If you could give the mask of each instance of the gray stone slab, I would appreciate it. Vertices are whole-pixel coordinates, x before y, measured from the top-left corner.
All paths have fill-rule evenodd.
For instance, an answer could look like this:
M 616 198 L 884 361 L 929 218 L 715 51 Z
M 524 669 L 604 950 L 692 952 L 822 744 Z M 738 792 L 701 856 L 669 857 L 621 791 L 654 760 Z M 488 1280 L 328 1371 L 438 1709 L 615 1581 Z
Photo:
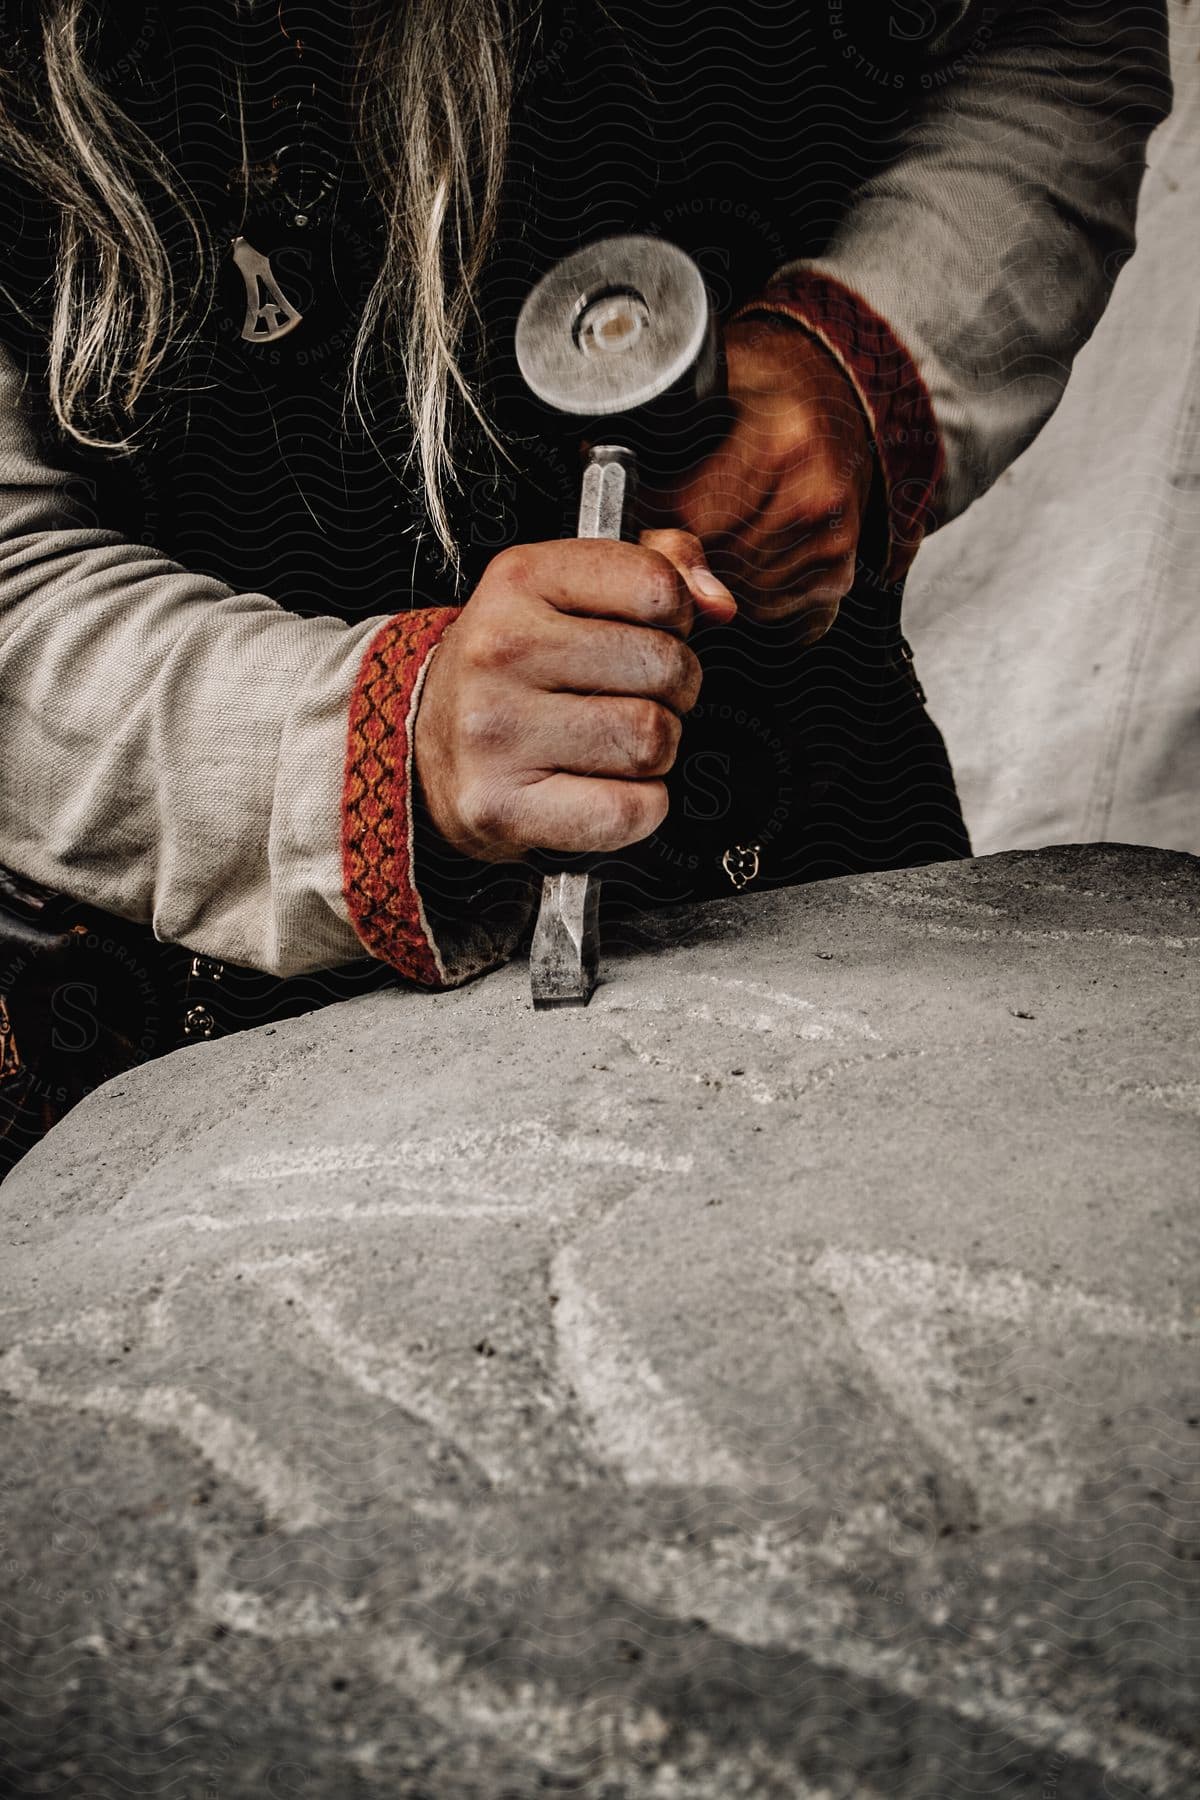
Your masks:
M 4 1413 L 0 1513 L 0 1792 L 27 1795 L 410 1796 L 462 1800 L 575 1793 L 615 1800 L 996 1795 L 1086 1800 L 1193 1795 L 1200 1784 L 1200 1368 L 1196 1356 L 1200 1076 L 1200 861 L 1113 845 L 1023 854 L 840 881 L 657 919 L 613 949 L 589 1009 L 534 1015 L 520 966 L 451 995 L 384 994 L 171 1057 L 108 1085 L 70 1116 L 0 1189 L 0 1400 Z

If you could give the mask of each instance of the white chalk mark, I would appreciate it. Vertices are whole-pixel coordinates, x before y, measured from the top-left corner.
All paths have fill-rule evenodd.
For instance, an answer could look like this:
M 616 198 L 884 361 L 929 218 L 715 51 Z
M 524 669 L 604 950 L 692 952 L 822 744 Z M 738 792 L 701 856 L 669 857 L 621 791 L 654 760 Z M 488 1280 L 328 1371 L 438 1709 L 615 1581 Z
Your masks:
M 360 1391 L 371 1396 L 385 1399 L 457 1447 L 457 1422 L 430 1387 L 423 1370 L 394 1346 L 380 1347 L 345 1329 L 334 1305 L 300 1281 L 280 1279 L 280 1259 L 243 1262 L 241 1272 L 253 1281 L 269 1274 L 272 1299 L 291 1300 L 313 1336 L 318 1340 L 336 1369 Z
M 563 1133 L 539 1118 L 426 1139 L 411 1139 L 386 1147 L 368 1144 L 318 1145 L 248 1157 L 243 1161 L 218 1168 L 212 1179 L 221 1186 L 399 1171 L 442 1171 L 447 1167 L 495 1161 L 510 1157 L 586 1166 L 626 1168 L 649 1173 L 690 1173 L 695 1159 L 689 1154 L 664 1154 L 601 1135 Z
M 160 1290 L 145 1309 L 144 1324 L 146 1342 L 160 1347 L 168 1342 L 170 1337 L 170 1311 L 176 1294 L 189 1278 L 186 1272 L 178 1272 L 164 1279 Z
M 473 1418 L 465 1420 L 452 1404 L 447 1405 L 430 1373 L 393 1343 L 379 1345 L 346 1328 L 338 1307 L 307 1283 L 280 1275 L 288 1260 L 279 1257 L 242 1262 L 239 1269 L 252 1283 L 270 1275 L 269 1290 L 272 1301 L 289 1300 L 338 1372 L 361 1393 L 388 1401 L 476 1465 L 494 1485 L 501 1486 L 527 1473 L 508 1452 L 507 1435 L 497 1425 L 485 1404 L 476 1406 Z
M 280 1224 L 369 1224 L 384 1220 L 415 1219 L 501 1219 L 525 1214 L 533 1201 L 496 1199 L 478 1204 L 441 1204 L 437 1202 L 348 1202 L 331 1206 L 296 1206 L 227 1215 L 192 1213 L 145 1221 L 138 1229 L 149 1232 L 191 1230 L 202 1233 L 223 1232 Z
M 877 1683 L 890 1692 L 955 1712 L 958 1716 L 1010 1734 L 1031 1746 L 1090 1762 L 1156 1800 L 1169 1800 L 1192 1789 L 1182 1783 L 1196 1777 L 1200 1764 L 1187 1749 L 1115 1717 L 1099 1731 L 1047 1703 L 1017 1658 L 963 1653 L 958 1644 L 938 1654 L 934 1637 L 921 1638 L 917 1655 L 910 1645 L 891 1646 L 867 1634 L 853 1595 L 826 1583 L 803 1593 L 809 1605 L 799 1604 L 796 1583 L 782 1584 L 786 1599 L 780 1602 L 781 1574 L 772 1557 L 762 1569 L 714 1564 L 710 1547 L 698 1553 L 675 1546 L 654 1546 L 650 1554 L 627 1552 L 603 1560 L 615 1587 L 679 1620 L 701 1614 L 710 1624 L 743 1644 L 800 1653 L 824 1669 L 841 1671 L 853 1681 Z
M 841 1298 L 848 1294 L 885 1303 L 889 1296 L 926 1317 L 951 1308 L 976 1319 L 1006 1324 L 1053 1321 L 1056 1333 L 1064 1337 L 1076 1332 L 1115 1336 L 1142 1343 L 1192 1341 L 1197 1325 L 1165 1311 L 1151 1315 L 1120 1300 L 1058 1282 L 1039 1282 L 1014 1269 L 982 1270 L 888 1251 L 860 1252 L 831 1247 L 821 1251 L 809 1268 L 813 1279 L 827 1282 Z
M 519 1743 L 548 1763 L 562 1757 L 577 1765 L 580 1744 L 602 1734 L 606 1743 L 634 1751 L 647 1743 L 660 1744 L 668 1733 L 665 1719 L 635 1694 L 624 1701 L 604 1683 L 599 1694 L 561 1695 L 551 1683 L 521 1682 L 515 1691 L 490 1677 L 478 1664 L 434 1648 L 428 1638 L 392 1627 L 386 1636 L 376 1635 L 359 1651 L 380 1681 L 418 1700 L 422 1714 L 436 1721 L 456 1739 L 483 1732 L 500 1742 Z M 716 1794 L 786 1793 L 790 1800 L 839 1800 L 845 1789 L 813 1788 L 798 1775 L 793 1757 L 776 1757 L 761 1742 L 742 1742 L 731 1755 L 710 1737 L 703 1767 L 707 1791 Z M 668 1800 L 685 1794 L 675 1780 L 627 1791 L 646 1796 L 653 1792 Z M 855 1800 L 885 1800 L 880 1789 L 860 1783 L 855 1787 Z M 703 1733 L 706 1721 L 698 1718 L 693 1729 Z
M 293 1465 L 266 1448 L 254 1432 L 227 1413 L 221 1412 L 185 1389 L 164 1385 L 133 1388 L 110 1383 L 78 1391 L 66 1385 L 44 1379 L 28 1360 L 19 1344 L 0 1357 L 0 1384 L 12 1397 L 73 1412 L 128 1419 L 152 1429 L 170 1429 L 191 1445 L 221 1476 L 256 1495 L 268 1512 L 291 1529 L 303 1528 L 328 1516 L 309 1479 Z
M 856 896 L 893 907 L 900 907 L 919 911 L 923 914 L 938 910 L 957 914 L 999 918 L 1009 916 L 1007 908 L 922 887 L 909 879 L 902 885 L 872 877 L 861 877 L 850 880 L 850 891 Z
M 372 1602 L 366 1596 L 351 1596 L 335 1582 L 316 1590 L 298 1583 L 285 1582 L 265 1593 L 234 1586 L 228 1568 L 239 1547 L 236 1540 L 214 1550 L 211 1540 L 194 1539 L 191 1551 L 196 1571 L 191 1600 L 194 1615 L 207 1622 L 220 1624 L 228 1631 L 280 1643 L 325 1637 L 356 1628 L 370 1613 Z
M 713 1439 L 705 1422 L 683 1398 L 669 1392 L 652 1366 L 634 1349 L 616 1321 L 589 1290 L 581 1273 L 579 1252 L 568 1246 L 553 1260 L 551 1280 L 558 1299 L 553 1316 L 557 1338 L 560 1379 L 572 1386 L 588 1419 L 599 1455 L 607 1465 L 618 1468 L 631 1485 L 716 1486 L 748 1487 L 747 1471 L 726 1446 Z
M 1057 1355 L 1056 1340 L 1076 1343 L 1090 1335 L 1147 1344 L 1188 1343 L 1195 1332 L 1188 1322 L 1165 1313 L 1152 1317 L 1123 1302 L 1058 1283 L 1041 1284 L 1014 1270 L 983 1271 L 890 1252 L 860 1253 L 830 1247 L 810 1265 L 810 1278 L 839 1297 L 851 1335 L 878 1383 L 931 1446 L 973 1483 L 982 1515 L 1003 1519 L 1069 1505 L 1081 1478 L 1062 1455 L 1058 1432 L 1046 1407 L 1021 1429 L 1001 1429 L 979 1415 L 984 1376 L 964 1378 L 959 1365 L 966 1332 L 977 1340 L 979 1325 L 1026 1340 L 1052 1358 Z
M 1131 1082 L 1122 1084 L 1113 1090 L 1119 1098 L 1148 1100 L 1169 1110 L 1200 1117 L 1200 1081 L 1178 1082 Z
M 879 1035 L 862 1014 L 825 1006 L 759 981 L 703 974 L 700 979 L 722 988 L 742 993 L 765 1002 L 785 1013 L 796 1012 L 806 1015 L 806 1023 L 793 1034 L 802 1038 L 830 1039 L 842 1036 L 878 1042 Z M 769 1031 L 787 1029 L 766 1015 L 755 1014 L 755 1029 Z M 741 1015 L 722 1012 L 719 1023 L 736 1023 Z
M 777 1040 L 765 1050 L 778 1061 L 795 1042 L 836 1044 L 847 1039 L 879 1042 L 879 1035 L 866 1018 L 855 1012 L 821 1006 L 805 997 L 754 980 L 697 973 L 693 984 L 722 990 L 719 1000 L 683 998 L 654 989 L 600 999 L 597 1007 L 617 1019 L 629 1014 L 639 1021 L 646 1014 L 665 1020 L 661 1030 L 647 1020 L 650 1036 L 622 1033 L 622 1045 L 643 1066 L 660 1068 L 691 1083 L 731 1091 L 759 1106 L 790 1098 L 820 1080 L 812 1071 L 796 1081 L 753 1066 L 754 1040 Z M 689 1025 L 717 1028 L 719 1050 L 712 1049 L 712 1039 L 686 1029 Z M 858 1057 L 827 1065 L 827 1074 L 867 1059 Z M 681 1038 L 691 1056 L 682 1060 L 674 1047 Z M 751 1042 L 731 1043 L 729 1033 L 737 1033 Z M 732 1076 L 730 1063 L 742 1065 L 738 1076 Z
M 1200 936 L 1127 932 L 1101 927 L 1031 927 L 1025 926 L 973 927 L 929 919 L 929 911 L 1008 917 L 1008 909 L 928 890 L 909 884 L 895 886 L 875 878 L 866 877 L 853 881 L 853 892 L 872 901 L 921 915 L 917 918 L 903 920 L 904 925 L 922 935 L 969 941 L 1008 939 L 1032 943 L 1096 940 L 1127 948 L 1183 949 L 1200 945 Z M 1109 896 L 1090 890 L 1082 891 L 1038 881 L 1038 893 L 1062 893 L 1077 902 L 1087 899 L 1107 900 Z
M 1159 935 L 1117 931 L 1101 928 L 1051 928 L 966 926 L 925 918 L 903 917 L 897 922 L 906 932 L 914 935 L 966 942 L 1008 941 L 1042 945 L 1061 943 L 1103 942 L 1122 948 L 1135 948 L 1183 950 L 1200 945 L 1200 935 Z
M 128 1329 L 122 1317 L 114 1309 L 103 1307 L 89 1307 L 44 1327 L 39 1331 L 35 1341 L 40 1344 L 67 1343 L 102 1350 L 115 1349 L 128 1335 Z
M 757 1072 L 747 1067 L 740 1077 L 729 1077 L 727 1070 L 719 1073 L 709 1069 L 687 1065 L 632 1037 L 622 1035 L 621 1044 L 643 1067 L 657 1068 L 694 1084 L 712 1088 L 736 1089 L 737 1094 L 758 1104 L 768 1104 L 791 1094 L 791 1087 L 778 1088 L 765 1081 Z
M 846 1037 L 876 1041 L 879 1036 L 864 1017 L 839 1009 L 819 1007 L 816 1003 L 755 981 L 699 975 L 697 979 L 765 1004 L 755 1009 L 723 1002 L 715 1004 L 699 999 L 689 1001 L 654 989 L 602 1003 L 595 1009 L 617 1015 L 627 1012 L 667 1015 L 673 1024 L 686 1020 L 754 1035 L 775 1035 L 803 1041 L 831 1041 Z
M 662 1049 L 624 1035 L 621 1044 L 643 1066 L 656 1067 L 695 1084 L 722 1089 L 760 1105 L 794 1101 L 816 1090 L 829 1086 L 841 1075 L 888 1061 L 923 1058 L 931 1053 L 927 1048 L 896 1049 L 839 1058 L 799 1072 L 793 1079 L 777 1082 L 768 1081 L 761 1072 L 746 1062 L 740 1074 L 734 1077 L 726 1067 L 719 1071 L 687 1064 L 665 1054 Z

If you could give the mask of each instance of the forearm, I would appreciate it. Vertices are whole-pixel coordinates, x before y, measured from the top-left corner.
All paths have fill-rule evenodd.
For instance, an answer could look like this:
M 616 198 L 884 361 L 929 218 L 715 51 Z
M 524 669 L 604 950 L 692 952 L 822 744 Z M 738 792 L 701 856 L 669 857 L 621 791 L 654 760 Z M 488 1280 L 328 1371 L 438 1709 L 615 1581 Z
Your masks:
M 389 624 L 378 617 L 350 627 L 336 620 L 293 616 L 263 594 L 240 594 L 94 525 L 85 498 L 41 459 L 22 407 L 16 368 L 7 360 L 0 367 L 0 719 L 5 751 L 0 816 L 0 862 L 120 916 L 150 923 L 160 937 L 230 961 L 289 975 L 374 953 L 416 980 L 454 980 L 482 965 L 433 954 L 428 940 L 388 948 L 364 935 L 347 876 L 347 802 L 355 756 L 349 719 L 370 649 Z M 408 718 L 421 671 L 421 662 L 390 666 L 377 725 L 395 739 L 388 751 L 392 775 L 406 771 Z M 409 910 L 423 933 L 413 864 L 406 850 L 407 886 L 389 896 L 394 910 Z M 454 614 L 438 608 L 423 654 Z M 367 868 L 380 847 L 370 836 L 360 846 Z M 385 811 L 397 796 L 387 786 L 377 794 Z M 488 941 L 486 959 L 495 962 L 505 947 Z M 387 883 L 396 875 L 394 859 L 376 878 Z
M 860 189 L 823 256 L 785 265 L 762 301 L 810 325 L 847 365 L 875 415 L 879 452 L 893 503 L 894 565 L 898 571 L 910 560 L 924 530 L 961 512 L 1025 447 L 1058 404 L 1073 360 L 1103 311 L 1114 277 L 1133 244 L 1136 203 L 1149 133 L 1169 107 L 1165 10 L 1158 0 L 1137 7 L 1096 0 L 1051 6 L 1011 3 L 967 10 L 963 29 L 942 62 L 930 59 L 904 144 L 890 166 Z
M 23 872 L 115 913 L 151 923 L 158 936 L 229 960 L 288 974 L 362 954 L 340 898 L 337 826 L 346 701 L 358 647 L 353 636 L 274 611 L 262 597 L 205 593 L 208 584 L 127 545 L 65 544 L 56 532 L 8 546 L 0 568 L 5 627 L 0 648 L 1 725 L 8 750 L 3 813 L 4 858 Z

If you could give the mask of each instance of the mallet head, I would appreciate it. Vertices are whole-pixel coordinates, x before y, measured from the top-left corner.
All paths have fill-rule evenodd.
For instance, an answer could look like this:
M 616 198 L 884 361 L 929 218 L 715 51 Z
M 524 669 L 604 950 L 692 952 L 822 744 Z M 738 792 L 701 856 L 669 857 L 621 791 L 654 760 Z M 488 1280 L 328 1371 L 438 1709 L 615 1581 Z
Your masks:
M 660 238 L 630 234 L 589 244 L 553 266 L 532 289 L 519 314 L 514 341 L 518 366 L 529 389 L 548 407 L 583 421 L 642 415 L 672 395 L 695 401 L 713 393 L 717 380 L 716 332 L 707 289 L 698 266 L 679 248 Z

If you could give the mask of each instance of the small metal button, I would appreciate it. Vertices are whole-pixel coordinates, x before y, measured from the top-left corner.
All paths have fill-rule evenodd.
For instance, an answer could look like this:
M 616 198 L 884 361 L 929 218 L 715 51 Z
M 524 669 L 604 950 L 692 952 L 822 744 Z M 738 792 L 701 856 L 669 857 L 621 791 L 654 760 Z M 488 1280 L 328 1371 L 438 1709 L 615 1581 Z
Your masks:
M 761 846 L 758 842 L 745 845 L 738 844 L 729 847 L 722 856 L 722 866 L 735 890 L 740 892 L 759 876 L 760 868 L 760 858 Z
M 184 1030 L 186 1035 L 207 1038 L 211 1037 L 215 1029 L 215 1018 L 207 1007 L 199 1005 L 188 1008 L 184 1018 Z

